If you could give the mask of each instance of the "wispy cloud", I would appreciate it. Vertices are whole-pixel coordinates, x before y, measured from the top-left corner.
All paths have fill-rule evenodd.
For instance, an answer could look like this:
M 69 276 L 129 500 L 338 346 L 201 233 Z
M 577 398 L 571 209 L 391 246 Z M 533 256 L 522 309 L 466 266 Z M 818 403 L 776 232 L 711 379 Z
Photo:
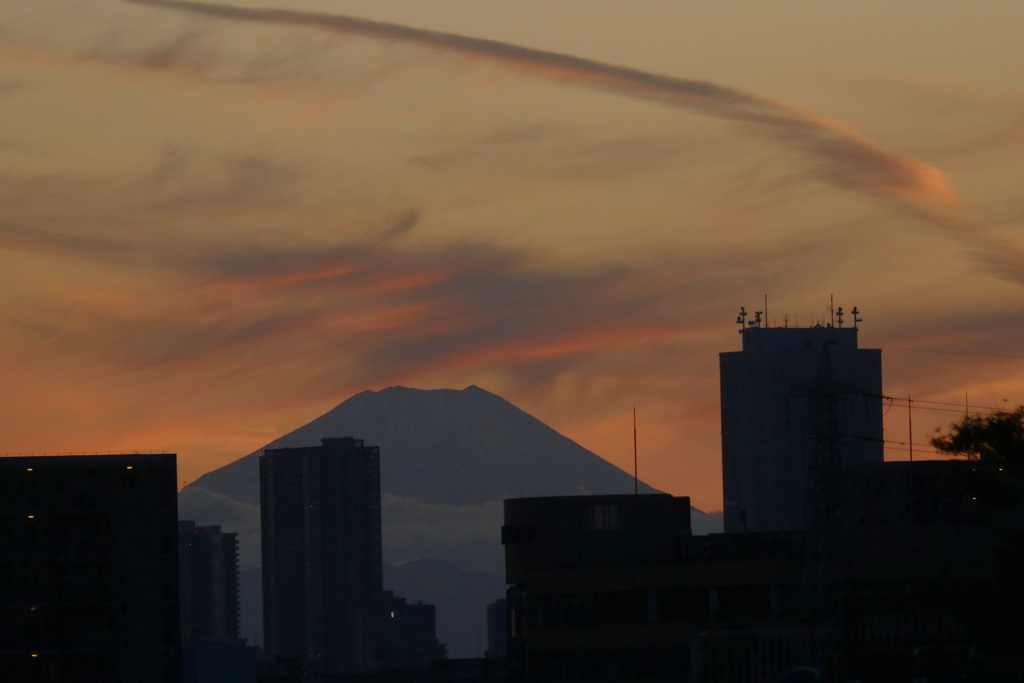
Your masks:
M 848 128 L 785 104 L 708 83 L 677 79 L 512 45 L 324 15 L 152 2 L 143 7 L 78 0 L 46 1 L 80 10 L 81 22 L 24 28 L 15 12 L 0 11 L 0 111 L 10 138 L 37 144 L 39 153 L 0 149 L 0 372 L 10 388 L 0 410 L 0 437 L 7 448 L 178 448 L 185 480 L 257 447 L 355 392 L 398 384 L 462 387 L 473 382 L 510 398 L 604 456 L 631 453 L 628 407 L 640 403 L 652 478 L 718 507 L 717 352 L 736 348 L 730 314 L 770 291 L 779 324 L 786 308 L 805 325 L 831 292 L 868 312 L 864 344 L 998 351 L 1018 336 L 1022 262 L 1015 233 L 1023 214 L 1019 198 L 1019 110 L 974 124 L 973 113 L 957 109 L 919 129 L 911 95 L 887 89 L 881 114 L 858 100 L 858 116 L 888 141 L 953 173 L 964 202 L 949 210 L 953 196 L 938 170 L 873 145 Z M 1024 384 L 1013 360 L 915 357 L 886 355 L 891 390 L 929 397 Z M 550 85 L 497 78 L 522 87 L 466 90 L 450 70 L 478 62 L 624 97 L 608 97 L 562 88 L 555 108 Z M 424 49 L 455 54 L 432 68 Z M 964 140 L 979 153 L 941 156 Z M 787 87 L 767 77 L 759 88 Z M 815 101 L 831 101 L 808 84 Z
M 957 200 L 943 172 L 919 160 L 907 158 L 881 149 L 848 126 L 791 106 L 704 81 L 682 79 L 572 56 L 490 40 L 344 16 L 279 9 L 254 9 L 179 0 L 124 0 L 131 3 L 223 19 L 309 27 L 344 34 L 412 44 L 497 62 L 542 78 L 602 90 L 747 124 L 790 148 L 810 156 L 819 178 L 841 189 L 933 205 L 947 205 Z

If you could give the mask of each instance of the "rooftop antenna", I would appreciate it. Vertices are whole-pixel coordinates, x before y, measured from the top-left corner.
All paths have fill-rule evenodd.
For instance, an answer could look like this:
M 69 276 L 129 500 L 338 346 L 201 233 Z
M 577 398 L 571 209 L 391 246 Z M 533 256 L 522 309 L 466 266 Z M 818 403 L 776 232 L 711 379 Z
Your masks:
M 863 321 L 863 319 L 859 317 L 859 309 L 855 306 L 851 312 L 854 317 L 854 329 L 858 329 L 858 323 Z
M 788 314 L 784 314 L 784 327 L 788 328 Z
M 762 317 L 761 319 L 762 311 L 755 311 L 754 314 L 755 315 L 753 323 L 756 327 L 761 328 Z
M 910 395 L 908 393 L 908 432 L 909 458 L 910 462 L 913 462 L 913 447 L 912 422 L 912 400 Z
M 742 334 L 743 330 L 746 326 L 745 319 L 748 313 L 745 311 L 745 307 L 741 307 L 740 312 L 737 317 L 736 323 L 740 326 L 739 333 Z
M 844 313 L 842 307 L 839 307 L 836 311 L 837 320 L 839 329 L 843 327 L 843 319 Z
M 835 322 L 834 317 L 835 310 L 834 309 L 834 298 L 833 294 L 830 294 L 830 305 L 828 309 L 830 313 L 830 327 L 833 327 Z
M 764 305 L 765 327 L 769 327 L 769 321 L 770 319 L 768 315 L 768 296 L 765 292 L 764 299 Z
M 638 496 L 638 470 L 637 447 L 636 411 L 635 404 L 633 410 L 633 434 L 634 456 L 634 494 Z

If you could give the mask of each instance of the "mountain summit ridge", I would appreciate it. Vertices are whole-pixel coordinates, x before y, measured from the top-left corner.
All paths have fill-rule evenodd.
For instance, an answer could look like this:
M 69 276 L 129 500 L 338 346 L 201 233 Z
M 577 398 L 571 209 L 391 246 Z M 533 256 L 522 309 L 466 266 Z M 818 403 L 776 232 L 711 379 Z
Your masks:
M 512 497 L 632 492 L 634 477 L 589 451 L 506 400 L 473 384 L 461 390 L 447 389 L 422 390 L 398 386 L 360 392 L 319 417 L 237 461 L 200 477 L 189 485 L 227 495 L 239 501 L 258 505 L 258 456 L 264 449 L 318 445 L 322 437 L 351 436 L 381 448 L 382 492 L 427 503 L 466 505 Z M 641 492 L 652 493 L 656 490 L 641 482 Z

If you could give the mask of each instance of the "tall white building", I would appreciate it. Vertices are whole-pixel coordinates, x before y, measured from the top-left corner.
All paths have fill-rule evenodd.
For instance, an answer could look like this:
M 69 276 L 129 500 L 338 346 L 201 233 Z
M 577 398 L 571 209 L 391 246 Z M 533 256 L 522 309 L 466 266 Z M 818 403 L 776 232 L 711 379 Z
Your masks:
M 804 529 L 809 468 L 825 447 L 838 454 L 843 466 L 883 462 L 881 350 L 857 348 L 857 327 L 819 326 L 808 328 L 769 328 L 741 320 L 742 351 L 720 353 L 720 372 L 725 532 L 734 533 Z M 823 405 L 830 418 L 823 418 Z

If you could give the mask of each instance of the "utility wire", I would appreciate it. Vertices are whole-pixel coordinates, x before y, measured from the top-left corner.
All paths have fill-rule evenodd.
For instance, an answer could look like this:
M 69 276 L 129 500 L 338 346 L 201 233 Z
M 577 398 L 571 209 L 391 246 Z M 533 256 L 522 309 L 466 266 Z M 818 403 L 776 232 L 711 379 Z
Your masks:
M 915 409 L 928 410 L 932 411 L 947 412 L 962 414 L 965 414 L 965 410 L 962 408 L 958 410 L 950 408 L 944 408 L 924 406 L 918 406 L 914 405 Z M 971 406 L 972 410 L 971 412 L 977 412 L 981 413 L 985 410 L 973 411 L 974 406 Z M 916 404 L 918 400 L 914 399 L 913 402 Z M 901 407 L 906 407 L 906 405 L 902 405 Z
M 894 451 L 901 452 L 909 453 L 911 452 L 920 453 L 923 452 L 917 449 L 912 451 L 908 448 L 903 448 L 891 446 L 883 446 L 884 450 L 889 451 Z M 932 451 L 932 453 L 940 455 L 948 455 L 942 453 L 939 451 Z M 925 454 L 932 454 L 927 451 L 924 451 Z
M 875 398 L 879 398 L 890 401 L 890 407 L 896 402 L 900 402 L 898 407 L 906 407 L 908 400 L 907 398 L 894 397 L 878 394 L 865 393 L 864 395 Z M 979 412 L 988 411 L 1003 412 L 1009 412 L 1006 407 L 981 406 L 970 404 L 973 413 L 975 408 Z M 914 404 L 924 403 L 928 404 L 944 406 L 956 406 L 960 408 L 961 404 L 957 403 L 939 402 L 916 399 L 911 399 Z M 945 410 L 940 408 L 932 408 L 920 405 L 921 409 L 934 410 Z M 964 410 L 956 410 L 944 409 L 950 412 L 965 412 L 967 406 L 964 406 Z
M 928 403 L 938 405 L 954 406 L 959 407 L 964 404 L 956 403 L 942 402 L 934 401 L 930 401 L 919 399 L 913 399 L 914 403 Z M 974 404 L 970 404 L 972 408 L 977 407 L 982 409 L 1001 410 L 1005 410 L 1005 408 L 1001 408 L 988 406 L 975 406 Z

